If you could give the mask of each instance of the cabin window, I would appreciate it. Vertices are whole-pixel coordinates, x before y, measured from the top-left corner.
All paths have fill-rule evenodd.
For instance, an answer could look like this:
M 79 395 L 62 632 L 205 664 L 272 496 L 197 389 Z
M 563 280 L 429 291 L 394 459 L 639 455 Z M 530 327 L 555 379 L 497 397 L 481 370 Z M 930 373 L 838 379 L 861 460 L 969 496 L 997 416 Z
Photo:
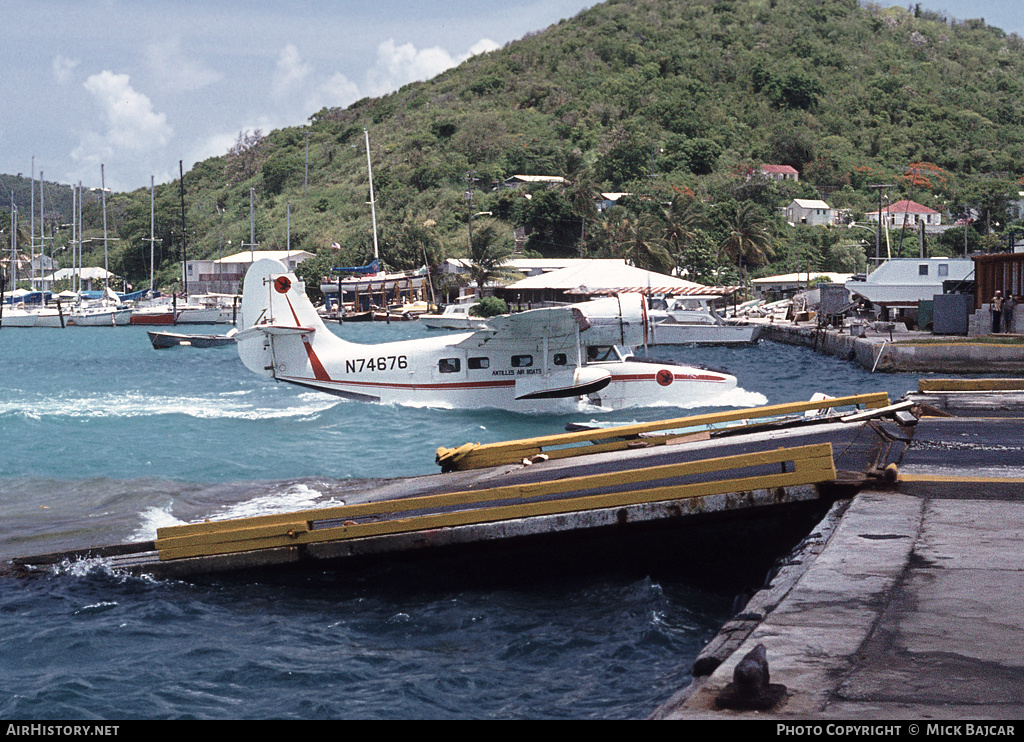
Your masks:
M 455 373 L 459 372 L 461 368 L 460 359 L 456 358 L 448 358 L 439 360 L 439 373 Z
M 926 264 L 920 264 L 919 267 L 919 275 L 924 276 L 929 275 L 929 266 Z
M 948 277 L 948 264 L 938 264 L 938 276 L 943 277 Z
M 468 359 L 468 365 L 469 369 L 474 370 L 486 369 L 489 368 L 489 358 L 485 357 L 472 357 Z
M 511 365 L 516 368 L 525 367 L 529 367 L 533 365 L 533 360 L 532 355 L 516 355 L 512 357 Z
M 556 353 L 553 357 L 553 364 L 558 366 L 562 366 L 567 365 L 567 355 L 564 353 Z
M 616 357 L 612 346 L 588 346 L 587 351 L 587 355 L 588 361 L 602 361 L 615 360 Z

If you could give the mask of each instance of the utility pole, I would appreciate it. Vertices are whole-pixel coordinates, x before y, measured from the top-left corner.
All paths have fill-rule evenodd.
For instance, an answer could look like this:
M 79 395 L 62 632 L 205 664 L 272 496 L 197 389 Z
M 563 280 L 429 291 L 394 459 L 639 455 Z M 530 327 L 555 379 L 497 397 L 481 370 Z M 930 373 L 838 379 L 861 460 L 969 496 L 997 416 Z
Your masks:
M 187 244 L 185 214 L 183 162 L 179 160 L 180 188 L 181 215 L 182 231 L 182 259 L 183 295 L 188 296 L 187 277 Z
M 476 175 L 475 171 L 467 171 L 465 179 L 468 185 L 468 189 L 465 193 L 465 198 L 467 202 L 468 210 L 468 233 L 470 254 L 472 257 L 472 225 L 473 203 L 473 185 L 477 180 L 474 176 Z
M 869 188 L 876 189 L 878 194 L 878 229 L 876 233 L 876 260 L 880 260 L 881 247 L 882 219 L 882 189 L 891 188 L 896 186 L 893 184 L 873 184 L 868 186 Z

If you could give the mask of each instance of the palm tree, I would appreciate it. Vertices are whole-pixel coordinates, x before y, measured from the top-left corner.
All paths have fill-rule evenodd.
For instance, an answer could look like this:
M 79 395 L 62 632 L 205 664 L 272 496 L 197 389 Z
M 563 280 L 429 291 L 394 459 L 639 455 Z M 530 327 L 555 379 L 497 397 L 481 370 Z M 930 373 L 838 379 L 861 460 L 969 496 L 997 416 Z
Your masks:
M 741 283 L 743 279 L 743 263 L 760 265 L 767 261 L 767 257 L 775 255 L 772 245 L 773 238 L 764 215 L 753 202 L 743 201 L 735 204 L 735 208 L 728 214 L 727 235 L 720 246 L 737 262 Z
M 593 179 L 593 172 L 578 149 L 574 149 L 566 158 L 563 176 L 569 183 L 565 192 L 575 214 L 581 218 L 579 257 L 583 257 L 585 252 L 586 228 L 588 218 L 596 219 L 598 212 L 595 200 L 598 190 Z
M 606 236 L 613 254 L 623 258 L 628 263 L 647 270 L 669 274 L 674 265 L 673 258 L 660 239 L 652 236 L 657 226 L 650 217 L 643 215 L 637 216 L 625 213 L 615 218 L 604 221 Z
M 684 255 L 695 240 L 698 230 L 704 222 L 704 217 L 701 211 L 699 202 L 693 196 L 677 193 L 671 199 L 663 212 L 665 227 L 663 238 L 666 249 L 672 254 L 676 267 L 682 268 L 685 261 Z
M 508 264 L 513 253 L 512 239 L 507 235 L 500 234 L 495 224 L 485 223 L 474 229 L 470 241 L 470 256 L 460 261 L 467 270 L 467 275 L 477 286 L 477 292 L 482 293 L 485 284 L 498 280 L 508 280 L 519 276 Z

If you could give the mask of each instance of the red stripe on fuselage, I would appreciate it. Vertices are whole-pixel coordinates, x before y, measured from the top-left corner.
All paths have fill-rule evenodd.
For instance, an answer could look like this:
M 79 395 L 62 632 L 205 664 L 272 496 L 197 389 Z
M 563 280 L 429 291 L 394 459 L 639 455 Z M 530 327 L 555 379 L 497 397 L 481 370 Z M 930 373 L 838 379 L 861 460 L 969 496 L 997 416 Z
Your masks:
M 308 340 L 307 341 L 304 337 L 302 341 L 306 351 L 307 356 L 314 373 L 314 377 L 319 381 L 332 381 L 326 370 L 316 354 Z
M 612 382 L 656 381 L 656 376 L 645 374 L 632 374 L 612 375 Z M 674 374 L 675 381 L 693 381 L 716 382 L 720 383 L 726 380 L 721 377 L 704 375 L 696 375 Z

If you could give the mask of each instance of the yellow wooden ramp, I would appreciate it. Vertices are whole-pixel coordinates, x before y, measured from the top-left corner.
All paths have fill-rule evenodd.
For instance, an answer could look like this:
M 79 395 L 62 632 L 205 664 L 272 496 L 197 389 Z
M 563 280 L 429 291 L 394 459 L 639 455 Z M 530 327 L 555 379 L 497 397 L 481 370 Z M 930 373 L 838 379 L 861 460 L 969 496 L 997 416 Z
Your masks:
M 161 560 L 178 559 L 463 526 L 539 516 L 668 501 L 712 495 L 831 482 L 837 478 L 830 442 L 797 447 L 546 481 L 423 496 L 233 520 L 160 528 L 155 543 Z
M 602 429 L 560 434 L 488 444 L 468 443 L 458 447 L 437 449 L 436 462 L 446 471 L 475 469 L 514 463 L 542 454 L 551 460 L 627 449 L 634 444 L 639 436 L 664 431 L 701 429 L 728 422 L 757 421 L 805 412 L 861 405 L 869 409 L 883 408 L 890 404 L 888 394 L 879 392 L 803 402 L 789 403 L 749 409 L 731 410 L 693 416 Z M 681 436 L 666 435 L 643 439 L 646 446 L 662 445 L 679 439 Z
M 1017 378 L 1001 379 L 990 378 L 982 379 L 945 379 L 919 379 L 918 390 L 923 393 L 986 391 L 1019 391 L 1024 390 L 1024 379 Z

